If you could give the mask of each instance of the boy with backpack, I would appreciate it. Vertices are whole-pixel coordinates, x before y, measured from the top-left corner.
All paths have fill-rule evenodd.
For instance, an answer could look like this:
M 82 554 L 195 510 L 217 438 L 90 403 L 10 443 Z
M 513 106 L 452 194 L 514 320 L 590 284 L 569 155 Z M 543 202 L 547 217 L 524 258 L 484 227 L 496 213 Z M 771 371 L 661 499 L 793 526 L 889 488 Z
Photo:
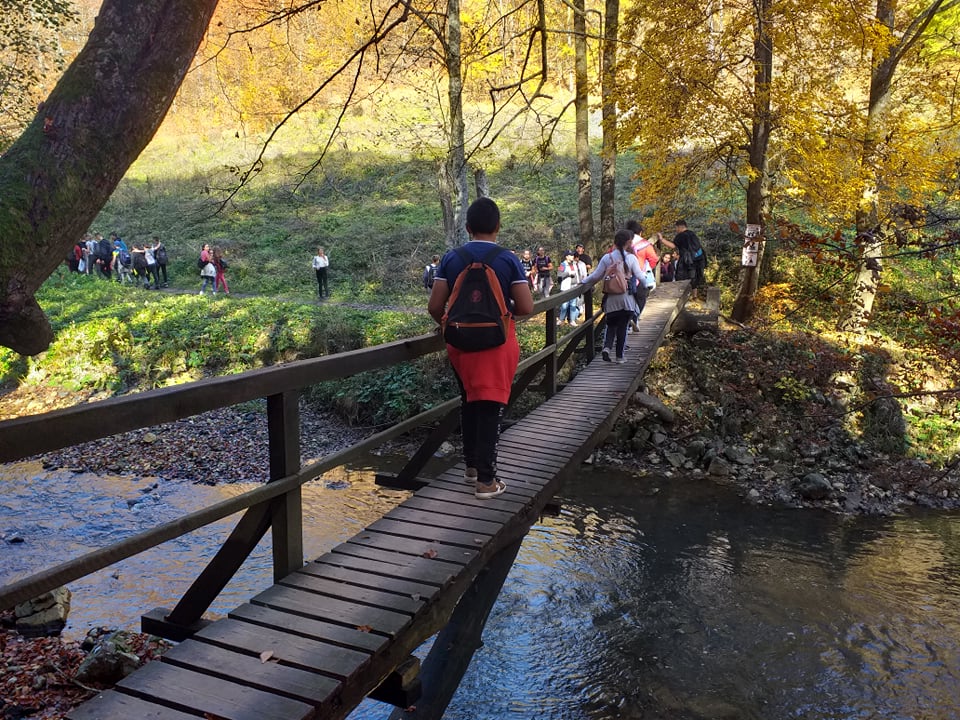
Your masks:
M 533 313 L 533 300 L 526 276 L 516 255 L 496 244 L 500 226 L 500 214 L 496 203 L 488 198 L 479 198 L 469 206 L 466 218 L 467 230 L 472 239 L 462 247 L 447 252 L 440 261 L 428 304 L 428 312 L 442 327 L 449 357 L 461 389 L 461 423 L 466 481 L 475 484 L 475 497 L 488 500 L 503 493 L 507 486 L 495 476 L 500 421 L 507 404 L 519 359 L 519 349 L 514 328 L 514 317 Z
M 424 288 L 429 292 L 432 290 L 440 259 L 440 255 L 434 255 L 430 263 L 425 266 L 422 281 Z

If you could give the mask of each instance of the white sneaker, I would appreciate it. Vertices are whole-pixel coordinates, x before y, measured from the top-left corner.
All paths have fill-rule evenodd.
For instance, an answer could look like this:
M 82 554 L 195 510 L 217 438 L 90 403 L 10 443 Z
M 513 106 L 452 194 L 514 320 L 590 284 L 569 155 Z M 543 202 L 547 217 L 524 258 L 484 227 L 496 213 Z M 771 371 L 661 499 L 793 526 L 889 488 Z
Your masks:
M 615 362 L 618 364 L 624 364 L 626 363 L 626 359 L 622 357 L 618 357 L 620 358 L 616 358 Z

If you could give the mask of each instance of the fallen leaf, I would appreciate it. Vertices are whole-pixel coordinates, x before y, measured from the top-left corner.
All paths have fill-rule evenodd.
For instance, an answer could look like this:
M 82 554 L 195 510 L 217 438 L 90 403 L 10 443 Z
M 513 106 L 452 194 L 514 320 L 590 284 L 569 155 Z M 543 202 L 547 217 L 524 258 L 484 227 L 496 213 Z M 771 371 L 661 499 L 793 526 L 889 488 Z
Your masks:
M 420 594 L 412 594 L 411 597 L 413 600 L 418 601 L 422 598 L 421 597 Z
M 367 625 L 361 625 L 356 627 L 356 629 L 362 632 L 366 632 L 367 633 L 371 632 L 373 628 L 371 626 Z
M 409 713 L 415 712 L 416 710 L 416 705 L 412 705 L 407 707 L 404 709 L 404 712 Z
M 261 663 L 265 663 L 273 657 L 274 653 L 271 649 L 260 653 L 259 658 L 260 656 Z
M 483 538 L 474 538 L 474 543 L 479 544 L 483 544 L 484 540 Z
M 436 558 L 438 554 L 436 550 L 431 548 L 424 552 L 422 556 L 426 558 L 431 559 Z

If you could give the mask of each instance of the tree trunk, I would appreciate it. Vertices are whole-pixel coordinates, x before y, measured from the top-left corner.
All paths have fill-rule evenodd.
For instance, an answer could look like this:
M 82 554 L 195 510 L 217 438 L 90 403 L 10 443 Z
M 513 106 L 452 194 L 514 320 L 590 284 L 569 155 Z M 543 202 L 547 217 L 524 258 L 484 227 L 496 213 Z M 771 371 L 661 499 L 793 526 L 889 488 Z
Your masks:
M 474 184 L 477 198 L 490 196 L 488 176 L 484 168 L 474 168 Z
M 615 99 L 617 44 L 619 21 L 619 0 L 606 0 L 605 7 L 601 76 L 602 132 L 600 207 L 600 237 L 601 245 L 612 241 L 615 229 L 615 190 L 617 151 L 617 111 Z
M 165 115 L 198 48 L 218 0 L 105 0 L 86 44 L 41 107 L 33 122 L 0 160 L 0 343 L 22 354 L 35 354 L 48 348 L 53 336 L 51 326 L 35 299 L 35 292 L 89 227 L 129 167 L 152 138 Z
M 447 11 L 446 36 L 444 44 L 445 60 L 448 79 L 449 125 L 448 153 L 446 161 L 446 182 L 441 182 L 441 192 L 448 195 L 440 197 L 444 215 L 444 226 L 447 248 L 461 246 L 469 239 L 465 227 L 465 215 L 468 202 L 468 176 L 465 155 L 465 128 L 462 103 L 463 85 L 461 57 L 460 0 L 448 0 Z
M 594 223 L 592 205 L 592 190 L 589 139 L 589 84 L 587 66 L 587 44 L 586 33 L 585 0 L 573 0 L 574 19 L 573 17 L 574 34 L 575 66 L 575 141 L 578 172 L 578 212 L 580 240 L 591 255 L 596 256 Z
M 874 50 L 866 123 L 861 158 L 861 174 L 864 179 L 860 203 L 856 215 L 857 242 L 860 262 L 847 316 L 840 324 L 840 329 L 851 332 L 863 332 L 869 323 L 882 273 L 883 239 L 878 201 L 882 178 L 881 162 L 888 107 L 891 101 L 891 87 L 903 54 L 925 34 L 932 21 L 941 14 L 956 7 L 956 3 L 937 0 L 913 9 L 914 15 L 906 30 L 899 33 L 895 23 L 899 0 L 877 0 L 876 21 L 887 29 L 891 38 L 898 37 L 897 41 Z
M 888 103 L 892 79 L 899 60 L 899 48 L 897 44 L 874 51 L 866 124 L 861 155 L 861 169 L 864 180 L 860 204 L 856 213 L 857 242 L 860 261 L 847 315 L 840 325 L 840 329 L 849 332 L 863 332 L 868 325 L 880 280 L 883 247 L 876 193 L 879 183 L 877 162 L 884 114 Z M 877 0 L 876 20 L 892 33 L 894 29 L 897 0 Z
M 747 188 L 746 201 L 746 224 L 759 226 L 760 234 L 755 237 L 746 237 L 744 247 L 744 258 L 750 258 L 751 264 L 743 264 L 740 274 L 738 293 L 733 306 L 732 317 L 739 322 L 746 322 L 754 312 L 761 265 L 765 248 L 765 224 L 769 194 L 768 149 L 771 130 L 771 99 L 770 95 L 773 63 L 773 45 L 767 26 L 769 10 L 772 0 L 759 0 L 754 45 L 754 77 L 753 112 L 749 153 L 749 160 L 752 171 Z

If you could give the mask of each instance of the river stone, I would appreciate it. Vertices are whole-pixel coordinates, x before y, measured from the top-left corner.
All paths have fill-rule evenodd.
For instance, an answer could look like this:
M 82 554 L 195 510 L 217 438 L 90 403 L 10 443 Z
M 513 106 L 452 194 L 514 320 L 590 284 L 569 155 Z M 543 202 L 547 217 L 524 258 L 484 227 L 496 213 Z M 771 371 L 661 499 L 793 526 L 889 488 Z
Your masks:
M 75 678 L 78 682 L 86 684 L 96 684 L 113 685 L 137 669 L 140 664 L 140 660 L 138 656 L 128 650 L 129 634 L 123 631 L 116 631 L 100 639 L 89 654 L 79 666 Z
M 455 449 L 453 445 L 449 442 L 445 441 L 440 446 L 438 450 L 434 453 L 435 457 L 439 457 L 443 458 L 448 457 L 454 453 Z
M 16 617 L 15 626 L 18 633 L 25 637 L 32 637 L 55 636 L 59 635 L 65 626 L 71 603 L 71 592 L 65 587 L 60 587 L 39 597 L 16 606 L 14 611 Z
M 806 474 L 800 481 L 798 489 L 802 497 L 808 500 L 821 500 L 830 496 L 833 492 L 833 488 L 829 481 L 822 475 L 814 472 Z
M 154 433 L 149 431 L 144 434 L 142 438 L 142 442 L 146 444 L 153 444 L 158 440 L 158 436 Z
M 669 398 L 674 399 L 678 398 L 684 393 L 684 386 L 677 383 L 668 383 L 663 386 L 662 390 Z
M 751 465 L 754 463 L 754 459 L 745 448 L 738 446 L 730 446 L 724 449 L 724 457 L 731 462 L 740 465 Z
M 718 456 L 714 456 L 710 461 L 707 471 L 710 476 L 727 477 L 731 475 L 731 467 L 727 461 Z
M 667 452 L 664 456 L 667 461 L 671 466 L 675 468 L 679 468 L 683 466 L 685 462 L 685 458 L 681 453 L 675 452 Z
M 685 451 L 686 456 L 692 459 L 698 459 L 703 456 L 706 448 L 705 442 L 701 440 L 693 440 L 686 444 Z

